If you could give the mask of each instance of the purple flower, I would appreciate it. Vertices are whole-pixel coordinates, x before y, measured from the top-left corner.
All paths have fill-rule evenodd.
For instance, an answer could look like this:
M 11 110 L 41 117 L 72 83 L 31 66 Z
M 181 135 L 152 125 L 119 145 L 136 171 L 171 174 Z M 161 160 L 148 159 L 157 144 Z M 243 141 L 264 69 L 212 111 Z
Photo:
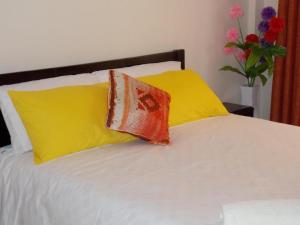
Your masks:
M 261 57 L 259 61 L 261 64 L 264 64 L 266 61 L 264 57 Z
M 271 46 L 263 37 L 261 40 L 260 38 L 260 43 L 262 47 L 267 47 Z
M 263 21 L 261 22 L 260 22 L 258 26 L 258 30 L 263 33 L 267 32 L 269 29 L 269 23 L 267 21 Z
M 261 13 L 262 19 L 266 21 L 270 20 L 272 17 L 276 16 L 276 12 L 274 8 L 272 7 L 267 7 L 263 8 L 263 9 Z

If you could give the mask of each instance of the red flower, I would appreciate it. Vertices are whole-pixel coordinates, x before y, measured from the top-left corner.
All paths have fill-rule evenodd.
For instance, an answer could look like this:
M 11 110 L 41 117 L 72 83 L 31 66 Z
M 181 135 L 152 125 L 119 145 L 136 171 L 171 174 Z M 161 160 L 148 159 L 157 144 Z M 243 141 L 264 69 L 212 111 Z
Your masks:
M 258 43 L 259 41 L 259 37 L 255 34 L 249 34 L 246 38 L 246 43 Z
M 276 40 L 278 35 L 279 34 L 272 31 L 267 31 L 264 36 L 264 38 L 268 43 L 273 44 Z
M 272 33 L 277 33 L 277 34 L 283 31 L 284 27 L 284 19 L 276 17 L 273 17 L 269 22 L 270 31 L 274 32 Z
M 248 49 L 246 50 L 245 51 L 245 55 L 246 61 L 248 59 L 252 51 L 252 49 Z

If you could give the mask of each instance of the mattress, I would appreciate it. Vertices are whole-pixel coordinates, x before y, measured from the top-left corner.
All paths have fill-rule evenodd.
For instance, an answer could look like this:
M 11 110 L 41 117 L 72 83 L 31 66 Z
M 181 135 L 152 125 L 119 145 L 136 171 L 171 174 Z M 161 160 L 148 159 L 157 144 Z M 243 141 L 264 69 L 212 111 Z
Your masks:
M 64 157 L 39 166 L 33 165 L 33 156 L 31 152 L 16 156 L 8 151 L 0 155 L 0 225 L 9 225 L 140 225 L 211 225 L 222 224 L 222 205 L 230 203 L 253 200 L 284 199 L 300 198 L 300 128 L 241 116 L 230 115 L 228 116 L 211 118 L 179 126 L 171 129 L 171 146 L 154 146 L 141 141 L 92 149 Z

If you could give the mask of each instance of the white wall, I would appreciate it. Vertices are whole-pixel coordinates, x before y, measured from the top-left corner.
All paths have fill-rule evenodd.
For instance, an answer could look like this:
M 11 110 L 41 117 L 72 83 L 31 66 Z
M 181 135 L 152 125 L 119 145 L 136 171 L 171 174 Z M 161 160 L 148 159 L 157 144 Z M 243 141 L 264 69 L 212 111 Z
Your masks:
M 235 74 L 218 72 L 218 68 L 226 62 L 232 62 L 223 55 L 224 36 L 227 29 L 233 24 L 228 17 L 228 11 L 232 3 L 239 2 L 245 6 L 248 0 L 84 0 L 28 0 L 24 1 L 14 0 L 1 0 L 0 15 L 0 73 L 28 70 L 96 61 L 167 51 L 179 48 L 186 49 L 187 59 L 187 66 L 199 71 L 222 99 L 239 103 L 240 94 L 239 89 L 242 79 Z M 247 22 L 245 17 L 244 29 L 247 29 Z

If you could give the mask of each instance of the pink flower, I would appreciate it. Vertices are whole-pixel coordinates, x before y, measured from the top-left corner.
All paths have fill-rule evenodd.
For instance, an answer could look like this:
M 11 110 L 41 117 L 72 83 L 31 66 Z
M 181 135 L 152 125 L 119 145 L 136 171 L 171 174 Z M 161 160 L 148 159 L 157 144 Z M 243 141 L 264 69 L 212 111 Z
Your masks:
M 224 49 L 224 54 L 226 55 L 230 55 L 235 53 L 236 52 L 236 48 L 232 48 L 226 47 Z
M 239 32 L 237 28 L 233 27 L 229 29 L 226 35 L 227 40 L 231 42 L 236 42 L 238 40 L 239 36 Z
M 244 11 L 240 5 L 239 4 L 235 4 L 231 7 L 230 11 L 230 15 L 233 20 L 236 20 L 244 15 Z
M 240 50 L 236 53 L 236 55 L 237 59 L 242 62 L 245 62 L 246 60 L 246 55 L 244 51 Z

